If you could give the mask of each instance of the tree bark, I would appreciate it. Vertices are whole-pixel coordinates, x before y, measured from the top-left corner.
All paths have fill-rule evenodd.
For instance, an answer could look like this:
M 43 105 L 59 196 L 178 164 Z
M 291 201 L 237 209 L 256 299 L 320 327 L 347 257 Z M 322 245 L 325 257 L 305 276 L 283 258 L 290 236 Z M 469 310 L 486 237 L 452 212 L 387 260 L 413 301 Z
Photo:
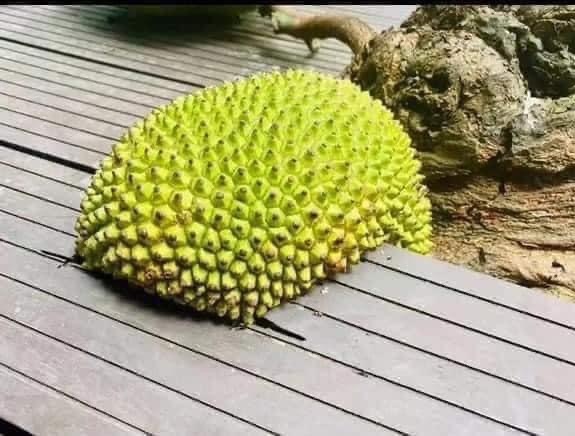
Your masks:
M 434 240 L 436 246 L 434 255 L 444 260 L 469 266 L 477 270 L 527 286 L 542 288 L 554 293 L 575 298 L 575 96 L 554 100 L 535 100 L 526 115 L 516 119 L 512 126 L 513 137 L 511 149 L 492 167 L 492 171 L 477 171 L 472 175 L 458 179 L 440 178 L 430 183 L 430 198 L 434 206 L 435 225 Z

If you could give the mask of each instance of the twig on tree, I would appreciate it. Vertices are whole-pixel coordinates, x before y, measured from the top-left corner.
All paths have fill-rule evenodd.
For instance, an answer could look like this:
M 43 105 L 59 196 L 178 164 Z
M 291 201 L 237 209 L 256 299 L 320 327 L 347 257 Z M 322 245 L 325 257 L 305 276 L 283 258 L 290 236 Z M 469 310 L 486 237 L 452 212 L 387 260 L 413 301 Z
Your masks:
M 262 16 L 271 18 L 275 34 L 286 34 L 305 41 L 310 51 L 315 52 L 319 49 L 318 39 L 334 38 L 345 44 L 355 53 L 359 53 L 368 42 L 376 35 L 376 31 L 363 21 L 352 16 L 323 14 L 307 16 L 302 15 L 292 9 L 282 6 L 267 5 L 260 7 L 259 11 Z

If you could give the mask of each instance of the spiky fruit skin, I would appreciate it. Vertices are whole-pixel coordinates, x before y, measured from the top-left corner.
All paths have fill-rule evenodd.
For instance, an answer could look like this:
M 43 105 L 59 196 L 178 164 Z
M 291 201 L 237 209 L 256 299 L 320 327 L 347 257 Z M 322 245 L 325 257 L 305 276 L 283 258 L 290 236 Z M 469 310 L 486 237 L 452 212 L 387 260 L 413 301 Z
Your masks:
M 249 325 L 257 317 L 263 317 L 270 309 L 304 294 L 326 276 L 349 269 L 366 252 L 387 242 L 424 254 L 431 249 L 431 207 L 408 136 L 386 108 L 349 81 L 303 70 L 260 74 L 179 98 L 157 109 L 127 132 L 102 162 L 83 199 L 76 229 L 79 235 L 76 248 L 86 267 L 129 281 L 157 295 Z

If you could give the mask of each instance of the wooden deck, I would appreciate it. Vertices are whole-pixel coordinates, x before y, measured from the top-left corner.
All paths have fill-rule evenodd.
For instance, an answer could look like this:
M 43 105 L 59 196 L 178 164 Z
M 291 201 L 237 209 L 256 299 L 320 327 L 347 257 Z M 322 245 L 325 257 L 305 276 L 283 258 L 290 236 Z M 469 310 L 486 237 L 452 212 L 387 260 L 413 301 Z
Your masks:
M 321 51 L 311 59 L 304 44 L 287 37 L 272 36 L 264 21 L 255 16 L 222 33 L 192 34 L 125 33 L 106 20 L 114 7 L 0 5 L 0 418 L 35 435 L 73 436 L 147 434 L 162 435 L 394 435 L 480 436 L 530 434 L 557 436 L 575 434 L 575 305 L 453 266 L 391 248 L 373 255 L 352 273 L 267 316 L 292 335 L 267 327 L 235 329 L 199 320 L 181 310 L 156 305 L 152 299 L 136 299 L 45 252 L 71 255 L 80 198 L 92 172 L 123 130 L 154 107 L 181 94 L 274 67 L 308 66 L 337 75 L 349 60 L 350 51 L 335 41 L 324 42 Z M 411 6 L 324 6 L 329 10 L 341 9 L 365 19 L 380 29 L 399 23 L 412 10 Z

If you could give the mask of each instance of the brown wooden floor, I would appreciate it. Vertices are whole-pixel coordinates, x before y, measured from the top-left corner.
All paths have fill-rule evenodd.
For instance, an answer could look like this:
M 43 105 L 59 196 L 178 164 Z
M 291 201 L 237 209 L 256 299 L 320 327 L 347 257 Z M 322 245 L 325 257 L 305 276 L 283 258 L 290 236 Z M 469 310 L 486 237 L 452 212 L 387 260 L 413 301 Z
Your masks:
M 318 54 L 310 58 L 305 45 L 288 37 L 272 36 L 267 24 L 256 15 L 224 32 L 210 31 L 200 37 L 189 32 L 158 33 L 148 27 L 145 33 L 126 32 L 106 20 L 115 7 L 3 5 L 0 14 L 0 417 L 36 435 L 112 435 L 137 434 L 172 435 L 372 435 L 403 434 L 447 436 L 536 434 L 556 436 L 575 434 L 575 306 L 539 293 L 393 248 L 373 255 L 352 273 L 269 315 L 270 320 L 295 336 L 259 325 L 242 331 L 196 319 L 190 314 L 155 304 L 151 299 L 137 299 L 62 262 L 52 254 L 72 255 L 75 222 L 83 190 L 92 172 L 122 132 L 151 109 L 179 95 L 270 68 L 306 66 L 339 75 L 351 57 L 343 44 L 327 40 Z M 381 30 L 397 24 L 409 14 L 413 6 L 349 6 L 323 6 L 324 10 L 351 12 Z

